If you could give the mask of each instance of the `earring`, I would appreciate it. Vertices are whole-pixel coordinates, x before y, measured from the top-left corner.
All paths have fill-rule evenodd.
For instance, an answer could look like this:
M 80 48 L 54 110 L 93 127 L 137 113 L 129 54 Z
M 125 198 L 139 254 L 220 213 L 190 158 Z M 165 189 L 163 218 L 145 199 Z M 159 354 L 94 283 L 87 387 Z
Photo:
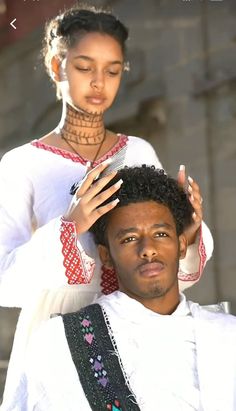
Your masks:
M 123 71 L 125 71 L 129 72 L 130 70 L 130 64 L 128 61 L 124 63 Z

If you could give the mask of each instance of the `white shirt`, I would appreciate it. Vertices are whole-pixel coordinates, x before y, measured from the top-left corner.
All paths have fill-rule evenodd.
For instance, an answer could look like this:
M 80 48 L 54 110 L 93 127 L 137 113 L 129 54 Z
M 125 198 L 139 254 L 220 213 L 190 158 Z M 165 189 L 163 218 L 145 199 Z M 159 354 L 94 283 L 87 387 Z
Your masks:
M 181 301 L 176 311 L 171 315 L 166 316 L 157 314 L 147 309 L 141 304 L 120 292 L 116 292 L 111 295 L 102 297 L 98 301 L 106 314 L 113 334 L 123 366 L 124 373 L 136 398 L 141 411 L 199 411 L 199 389 L 196 368 L 196 351 L 194 333 L 194 323 L 184 296 L 181 296 Z M 82 388 L 70 353 L 65 335 L 62 319 L 58 317 L 50 320 L 41 327 L 31 340 L 25 365 L 25 371 L 21 376 L 20 388 L 14 404 L 3 407 L 2 411 L 75 411 L 79 409 L 83 411 L 91 410 Z
M 181 301 L 175 312 L 171 315 L 161 315 L 145 308 L 142 304 L 120 292 L 116 292 L 107 297 L 101 297 L 98 301 L 106 312 L 128 380 L 142 410 L 147 411 L 153 411 L 157 410 L 164 411 L 187 411 L 200 410 L 199 385 L 196 364 L 196 349 L 194 329 L 194 321 L 184 295 L 181 295 Z

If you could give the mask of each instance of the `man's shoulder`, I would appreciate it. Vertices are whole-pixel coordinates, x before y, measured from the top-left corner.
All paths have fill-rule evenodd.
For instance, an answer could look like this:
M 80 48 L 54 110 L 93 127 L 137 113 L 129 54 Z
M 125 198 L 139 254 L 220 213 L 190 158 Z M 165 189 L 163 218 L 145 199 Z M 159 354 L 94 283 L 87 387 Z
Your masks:
M 221 326 L 225 328 L 228 327 L 233 327 L 231 328 L 235 330 L 236 333 L 236 316 L 235 316 L 231 314 L 212 310 L 208 307 L 203 305 L 196 304 L 198 303 L 189 302 L 190 306 L 190 309 L 192 313 L 195 318 L 199 318 L 202 321 L 210 322 L 216 326 Z

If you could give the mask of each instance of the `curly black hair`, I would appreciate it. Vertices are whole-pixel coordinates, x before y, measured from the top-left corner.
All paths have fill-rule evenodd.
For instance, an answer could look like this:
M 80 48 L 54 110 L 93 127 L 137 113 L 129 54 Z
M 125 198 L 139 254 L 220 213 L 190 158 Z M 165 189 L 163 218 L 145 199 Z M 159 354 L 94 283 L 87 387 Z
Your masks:
M 176 226 L 177 236 L 183 233 L 184 229 L 192 223 L 193 208 L 183 188 L 179 186 L 175 179 L 167 175 L 163 169 L 157 169 L 153 166 L 143 165 L 139 167 L 125 167 L 119 170 L 114 178 L 104 187 L 103 191 L 112 185 L 120 179 L 122 179 L 123 183 L 118 191 L 115 193 L 107 200 L 102 204 L 104 205 L 118 197 L 119 201 L 115 208 L 123 207 L 133 203 L 152 201 L 162 204 L 168 207 L 173 216 Z M 100 217 L 93 225 L 89 231 L 93 233 L 96 244 L 107 245 L 106 236 L 106 229 L 111 211 Z

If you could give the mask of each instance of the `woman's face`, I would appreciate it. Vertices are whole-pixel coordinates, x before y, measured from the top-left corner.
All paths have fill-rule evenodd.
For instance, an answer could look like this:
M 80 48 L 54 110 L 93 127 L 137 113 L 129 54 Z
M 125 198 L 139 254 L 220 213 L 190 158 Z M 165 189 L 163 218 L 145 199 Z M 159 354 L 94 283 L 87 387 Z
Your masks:
M 102 113 L 108 109 L 112 104 L 118 91 L 123 70 L 123 53 L 120 44 L 114 38 L 109 35 L 94 32 L 86 34 L 79 39 L 75 47 L 68 50 L 66 57 L 63 61 L 60 68 L 60 83 L 63 99 L 71 105 L 88 113 Z

